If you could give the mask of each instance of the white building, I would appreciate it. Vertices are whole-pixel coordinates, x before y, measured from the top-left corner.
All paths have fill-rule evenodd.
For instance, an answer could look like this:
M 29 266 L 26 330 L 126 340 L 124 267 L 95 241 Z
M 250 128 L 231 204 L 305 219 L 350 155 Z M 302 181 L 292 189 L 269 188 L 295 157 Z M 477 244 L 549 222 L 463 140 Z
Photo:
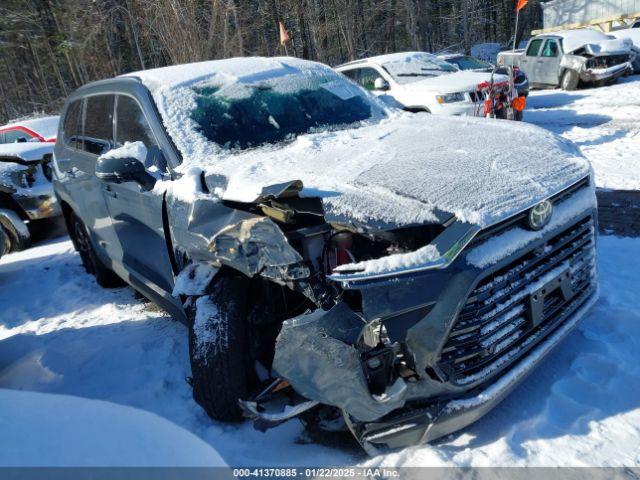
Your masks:
M 544 31 L 558 29 L 577 28 L 587 26 L 598 26 L 606 31 L 619 27 L 627 27 L 635 21 L 640 18 L 640 0 L 551 0 L 541 4 L 543 12 Z

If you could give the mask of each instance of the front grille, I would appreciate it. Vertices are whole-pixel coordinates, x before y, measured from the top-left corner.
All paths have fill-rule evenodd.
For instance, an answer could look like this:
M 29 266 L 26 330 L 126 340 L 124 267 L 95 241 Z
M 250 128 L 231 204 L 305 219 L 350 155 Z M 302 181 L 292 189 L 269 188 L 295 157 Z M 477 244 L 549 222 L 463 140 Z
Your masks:
M 500 270 L 483 279 L 471 293 L 453 326 L 441 352 L 439 367 L 454 383 L 467 384 L 486 379 L 516 360 L 556 328 L 583 304 L 595 289 L 595 228 L 593 219 L 589 217 L 576 223 L 534 250 L 526 254 Z
M 629 61 L 630 59 L 629 55 L 626 54 L 614 55 L 591 58 L 588 63 L 588 68 L 609 68 L 617 66 Z

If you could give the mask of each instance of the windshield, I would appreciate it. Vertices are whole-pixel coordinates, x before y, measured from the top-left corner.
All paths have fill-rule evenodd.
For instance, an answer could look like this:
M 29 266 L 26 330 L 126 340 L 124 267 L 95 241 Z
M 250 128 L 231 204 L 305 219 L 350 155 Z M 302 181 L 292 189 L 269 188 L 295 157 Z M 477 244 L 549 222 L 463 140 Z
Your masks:
M 429 54 L 416 54 L 405 57 L 403 60 L 397 60 L 387 62 L 382 65 L 393 78 L 399 83 L 407 83 L 417 81 L 426 78 L 435 77 L 457 71 L 455 67 Z
M 191 118 L 197 125 L 197 130 L 208 140 L 226 149 L 238 150 L 295 139 L 298 135 L 325 130 L 337 129 L 384 114 L 381 108 L 360 88 L 337 75 L 288 75 L 253 83 L 231 83 L 223 85 L 202 84 L 192 87 L 195 97 L 195 107 L 191 112 Z
M 493 68 L 491 64 L 480 60 L 470 56 L 463 56 L 459 57 L 454 57 L 447 60 L 448 62 L 456 65 L 462 70 L 470 70 L 489 69 Z

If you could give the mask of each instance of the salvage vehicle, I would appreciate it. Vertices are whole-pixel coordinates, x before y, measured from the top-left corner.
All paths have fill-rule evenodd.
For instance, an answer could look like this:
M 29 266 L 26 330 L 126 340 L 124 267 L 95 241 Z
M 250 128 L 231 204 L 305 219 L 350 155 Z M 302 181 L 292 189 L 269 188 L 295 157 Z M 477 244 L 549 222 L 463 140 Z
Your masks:
M 510 101 L 514 96 L 506 76 L 475 72 L 465 72 L 433 55 L 423 52 L 403 52 L 372 57 L 355 61 L 336 67 L 337 70 L 390 104 L 411 112 L 425 112 L 433 114 L 473 116 L 486 116 L 490 113 L 501 118 L 507 118 L 507 110 L 511 108 Z M 485 108 L 485 100 L 490 96 L 504 97 L 496 112 L 487 112 Z
M 523 50 L 499 52 L 498 57 L 498 65 L 516 66 L 525 72 L 532 86 L 540 88 L 551 87 L 560 87 L 565 90 L 575 90 L 582 84 L 598 86 L 613 84 L 619 77 L 633 73 L 632 63 L 635 57 L 631 49 L 632 43 L 626 39 L 613 39 L 604 33 L 589 29 L 577 29 L 534 36 Z
M 22 250 L 29 246 L 31 239 L 30 226 L 41 220 L 52 218 L 61 214 L 51 183 L 52 177 L 51 163 L 54 147 L 53 143 L 36 140 L 36 141 L 0 144 L 0 228 L 4 234 L 4 253 Z
M 6 125 L 0 126 L 0 144 L 8 143 L 31 142 L 55 142 L 58 128 L 59 116 L 47 116 L 28 119 L 12 122 Z
M 71 94 L 64 107 L 54 164 L 54 186 L 72 239 L 86 269 L 105 287 L 125 281 L 188 326 L 193 396 L 212 418 L 229 422 L 251 417 L 257 429 L 266 429 L 298 416 L 311 430 L 349 429 L 368 453 L 429 441 L 463 428 L 497 405 L 576 325 L 597 298 L 595 189 L 589 163 L 572 144 L 538 127 L 518 123 L 415 115 L 386 107 L 379 99 L 324 65 L 287 57 L 230 59 L 152 69 L 86 85 Z
M 640 28 L 636 27 L 632 27 L 634 28 L 616 30 L 609 33 L 609 35 L 615 38 L 622 39 L 629 39 L 627 40 L 633 43 L 632 50 L 635 55 L 633 62 L 633 69 L 636 74 L 640 73 Z

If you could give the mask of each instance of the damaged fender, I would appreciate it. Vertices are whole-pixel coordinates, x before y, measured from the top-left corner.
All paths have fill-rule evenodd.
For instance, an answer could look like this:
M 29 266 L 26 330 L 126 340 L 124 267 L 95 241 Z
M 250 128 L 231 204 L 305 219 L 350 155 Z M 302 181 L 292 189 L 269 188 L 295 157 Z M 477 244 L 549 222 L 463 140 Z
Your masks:
M 308 278 L 310 274 L 309 269 L 304 265 L 302 256 L 292 247 L 279 227 L 270 219 L 262 217 L 257 217 L 241 221 L 224 229 L 213 237 L 209 245 L 209 249 L 220 263 L 227 265 L 244 274 L 251 277 L 257 274 L 280 283 L 289 284 L 295 281 Z

